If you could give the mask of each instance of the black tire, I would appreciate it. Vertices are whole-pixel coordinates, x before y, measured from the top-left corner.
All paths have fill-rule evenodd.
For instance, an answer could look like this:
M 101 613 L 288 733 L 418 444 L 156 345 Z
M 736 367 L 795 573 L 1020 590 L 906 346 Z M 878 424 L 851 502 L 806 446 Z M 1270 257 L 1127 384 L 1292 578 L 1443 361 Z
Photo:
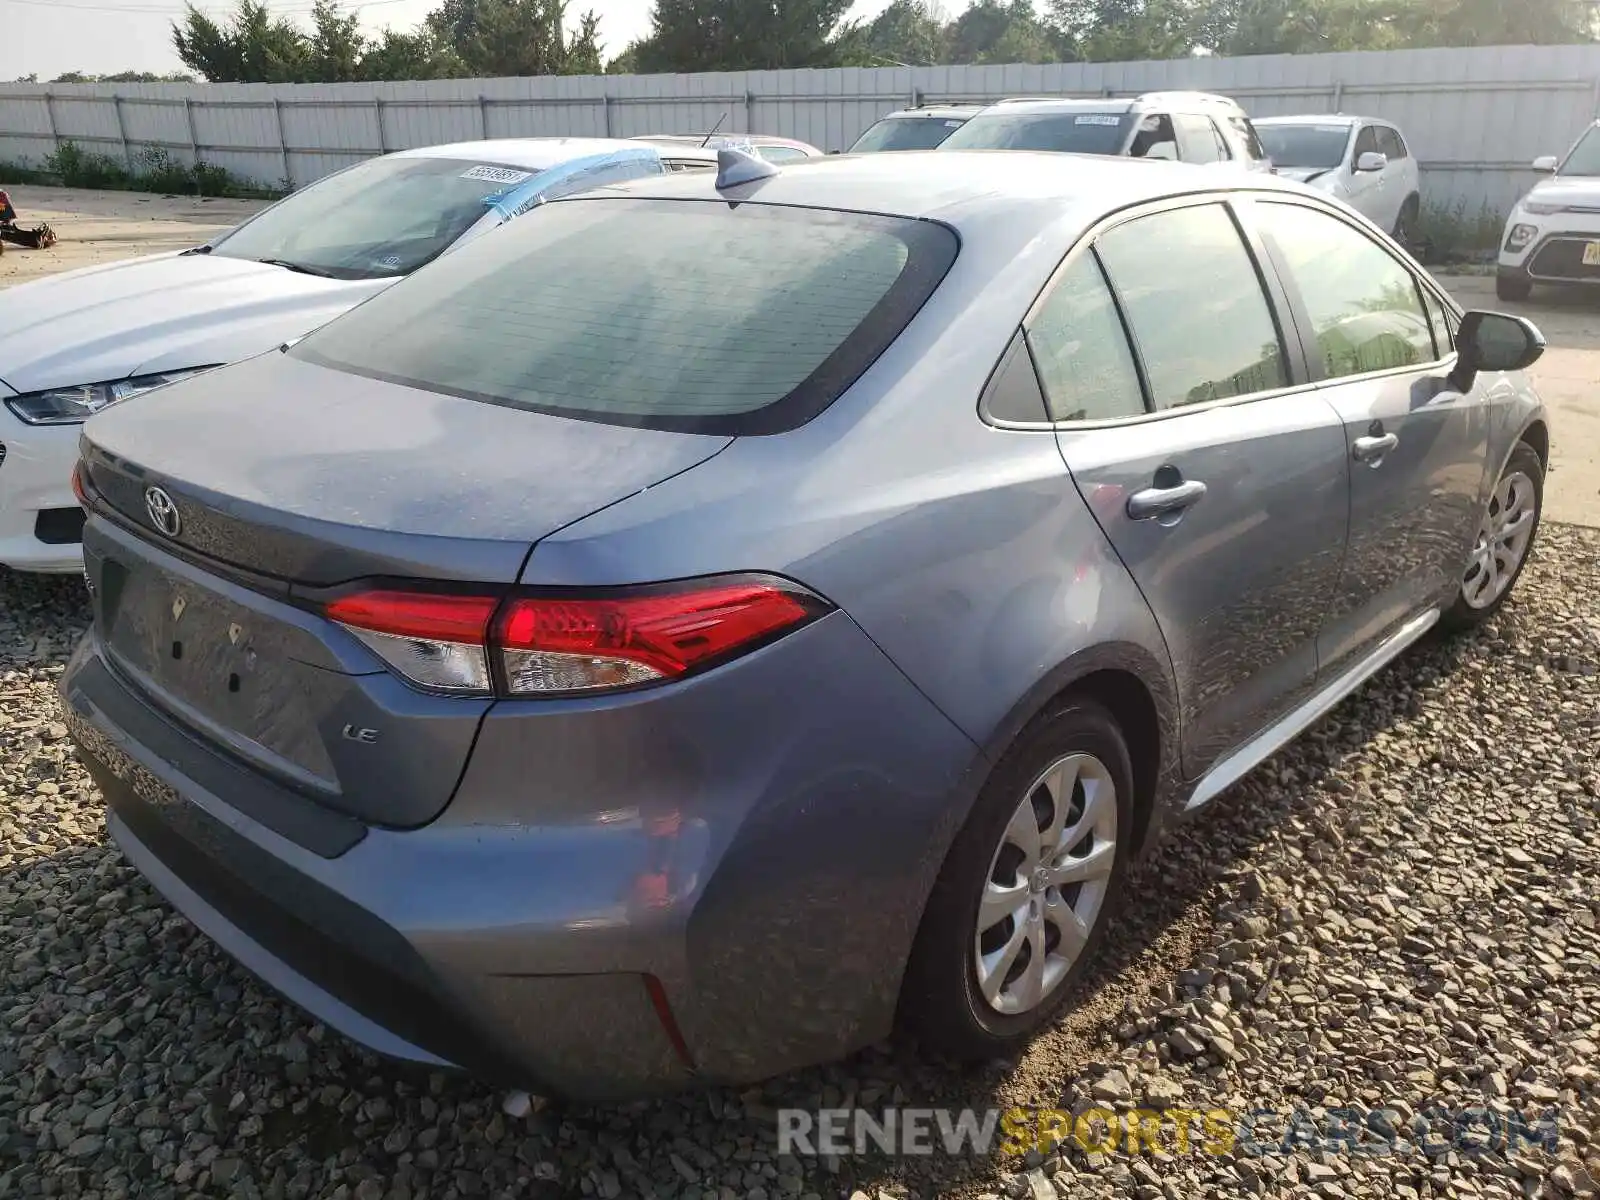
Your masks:
M 949 852 L 926 907 L 905 976 L 900 1001 L 900 1024 L 928 1051 L 961 1061 L 981 1061 L 1010 1055 L 1052 1019 L 1066 1003 L 1083 972 L 1093 960 L 1119 902 L 1126 875 L 1133 806 L 1133 776 L 1126 741 L 1109 712 L 1091 700 L 1070 697 L 1029 723 L 994 769 Z M 1060 757 L 1078 753 L 1090 754 L 1106 768 L 1115 789 L 1117 814 L 1115 860 L 1095 922 L 1083 947 L 1058 985 L 1032 1011 L 1012 1016 L 994 1010 L 981 994 L 973 952 L 978 930 L 978 901 L 1008 824 L 1029 785 Z
M 1503 274 L 1496 277 L 1496 295 L 1501 301 L 1510 302 L 1526 301 L 1532 293 L 1532 281 L 1525 278 Z
M 1420 201 L 1418 195 L 1412 194 L 1406 198 L 1401 207 L 1392 234 L 1393 240 L 1409 250 L 1414 239 L 1417 220 L 1420 212 Z
M 1521 473 L 1531 482 L 1533 494 L 1533 524 L 1521 557 L 1504 587 L 1492 601 L 1482 607 L 1475 607 L 1466 600 L 1466 580 L 1458 584 L 1453 604 L 1443 615 L 1441 623 L 1448 631 L 1466 631 L 1481 625 L 1497 612 L 1511 593 L 1534 548 L 1542 515 L 1542 495 L 1544 475 L 1544 465 L 1536 451 L 1527 442 L 1519 442 L 1509 457 L 1489 501 L 1489 508 L 1493 508 L 1500 483 L 1512 474 Z

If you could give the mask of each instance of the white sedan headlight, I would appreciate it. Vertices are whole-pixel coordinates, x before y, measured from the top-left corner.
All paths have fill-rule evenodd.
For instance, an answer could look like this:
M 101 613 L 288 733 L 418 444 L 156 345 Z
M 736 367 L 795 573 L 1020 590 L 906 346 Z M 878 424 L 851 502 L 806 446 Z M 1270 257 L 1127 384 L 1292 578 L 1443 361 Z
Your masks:
M 47 389 L 8 398 L 5 402 L 22 421 L 33 425 L 51 425 L 80 423 L 107 406 L 214 368 L 207 366 L 146 375 L 99 383 Z

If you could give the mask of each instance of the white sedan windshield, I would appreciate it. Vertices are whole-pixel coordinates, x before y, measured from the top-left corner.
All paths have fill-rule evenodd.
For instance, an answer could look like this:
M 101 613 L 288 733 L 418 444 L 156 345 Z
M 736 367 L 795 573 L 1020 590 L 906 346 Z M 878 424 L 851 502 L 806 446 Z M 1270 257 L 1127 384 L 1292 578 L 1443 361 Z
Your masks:
M 212 245 L 214 254 L 269 262 L 302 272 L 342 279 L 366 279 L 408 274 L 436 257 L 487 214 L 486 200 L 521 184 L 537 173 L 526 169 L 454 159 L 381 157 L 322 180 L 289 197 Z

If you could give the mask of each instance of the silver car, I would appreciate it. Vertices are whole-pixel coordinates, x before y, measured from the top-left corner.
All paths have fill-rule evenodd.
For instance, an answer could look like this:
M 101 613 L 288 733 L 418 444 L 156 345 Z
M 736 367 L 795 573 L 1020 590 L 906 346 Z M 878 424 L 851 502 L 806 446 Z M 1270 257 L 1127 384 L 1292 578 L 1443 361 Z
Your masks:
M 78 474 L 95 621 L 61 681 L 73 736 L 109 801 L 108 825 L 130 863 L 242 963 L 332 1026 L 385 1053 L 587 1098 L 749 1080 L 843 1055 L 906 1025 L 937 1050 L 974 1059 L 1012 1051 L 1061 1009 L 1119 908 L 1131 862 L 1435 626 L 1474 627 L 1504 603 L 1536 535 L 1549 442 L 1543 409 L 1522 374 L 1543 344 L 1526 320 L 1460 309 L 1399 246 L 1345 207 L 1294 183 L 1113 157 L 935 152 L 825 159 L 784 168 L 726 149 L 718 173 L 631 182 L 554 203 L 433 265 L 289 347 L 110 407 L 85 425 Z

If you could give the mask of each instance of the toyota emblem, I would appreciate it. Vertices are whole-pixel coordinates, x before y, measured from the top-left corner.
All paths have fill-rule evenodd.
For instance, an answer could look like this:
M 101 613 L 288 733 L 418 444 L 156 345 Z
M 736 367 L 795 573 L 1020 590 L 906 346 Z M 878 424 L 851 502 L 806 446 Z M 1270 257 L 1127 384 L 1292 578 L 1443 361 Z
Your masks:
M 181 520 L 176 504 L 167 492 L 158 487 L 150 487 L 145 490 L 145 501 L 147 512 L 155 529 L 169 537 L 177 537 L 181 528 Z

